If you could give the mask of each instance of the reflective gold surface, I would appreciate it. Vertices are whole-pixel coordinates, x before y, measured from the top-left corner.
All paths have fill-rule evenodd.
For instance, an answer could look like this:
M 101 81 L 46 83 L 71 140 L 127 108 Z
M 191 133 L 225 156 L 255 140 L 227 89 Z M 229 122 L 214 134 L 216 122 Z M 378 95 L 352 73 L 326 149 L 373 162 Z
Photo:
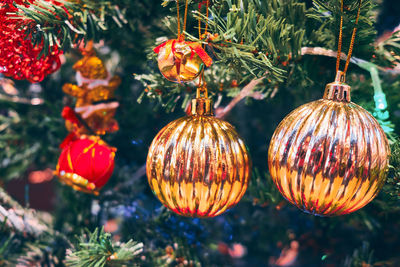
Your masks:
M 273 136 L 269 148 L 268 161 L 270 174 L 283 196 L 301 209 L 312 214 L 326 216 L 342 215 L 353 212 L 363 207 L 375 197 L 384 184 L 388 168 L 390 151 L 387 138 L 379 124 L 370 113 L 350 101 L 350 86 L 333 83 L 328 85 L 323 99 L 306 104 L 298 108 L 291 113 L 280 123 Z
M 191 81 L 197 78 L 201 72 L 204 66 L 203 62 L 199 55 L 187 44 L 183 41 L 175 41 L 172 46 L 168 45 L 161 48 L 158 54 L 158 64 L 160 71 L 167 80 L 174 82 L 186 82 Z
M 161 130 L 154 139 L 149 150 L 146 169 L 148 180 L 153 192 L 166 207 L 183 216 L 198 217 L 213 217 L 222 213 L 239 202 L 247 188 L 251 171 L 251 162 L 245 145 L 235 130 L 233 126 L 204 112 L 203 115 L 196 114 L 173 121 Z M 198 99 L 198 110 L 209 111 L 209 102 Z

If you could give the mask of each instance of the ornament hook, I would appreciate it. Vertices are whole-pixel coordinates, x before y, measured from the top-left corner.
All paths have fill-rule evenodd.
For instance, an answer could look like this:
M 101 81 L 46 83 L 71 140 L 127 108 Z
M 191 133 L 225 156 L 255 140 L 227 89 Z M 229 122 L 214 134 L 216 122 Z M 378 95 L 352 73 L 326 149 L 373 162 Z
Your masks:
M 345 72 L 341 71 L 337 71 L 335 81 L 331 83 L 330 83 L 326 86 L 324 94 L 323 99 L 336 101 L 341 102 L 345 102 L 349 103 L 351 100 L 351 87 L 347 84 L 345 82 Z
M 197 88 L 196 98 L 192 99 L 191 110 L 191 114 L 194 115 L 212 116 L 213 114 L 212 107 L 212 103 L 211 99 L 208 98 L 208 94 L 207 85 L 203 80 L 203 83 L 200 82 Z

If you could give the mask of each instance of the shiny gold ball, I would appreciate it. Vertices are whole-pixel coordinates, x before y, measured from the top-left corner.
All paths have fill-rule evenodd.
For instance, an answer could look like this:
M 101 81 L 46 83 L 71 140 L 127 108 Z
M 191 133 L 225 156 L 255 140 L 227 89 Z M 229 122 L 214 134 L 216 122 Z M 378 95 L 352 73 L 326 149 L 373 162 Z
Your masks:
M 247 148 L 231 124 L 206 114 L 201 115 L 197 114 L 178 119 L 170 123 L 160 131 L 154 139 L 149 150 L 146 167 L 148 181 L 153 192 L 166 207 L 180 215 L 192 217 L 213 217 L 219 215 L 239 202 L 247 188 L 251 172 L 251 164 Z
M 170 81 L 179 83 L 184 82 L 188 82 L 192 81 L 197 78 L 200 74 L 204 67 L 204 63 L 197 53 L 184 41 L 179 41 L 177 40 L 173 42 L 168 42 L 165 46 L 161 47 L 158 54 L 158 66 L 162 74 L 166 79 Z
M 314 215 L 331 216 L 347 214 L 356 211 L 370 202 L 379 192 L 385 181 L 389 162 L 390 150 L 386 136 L 379 124 L 371 114 L 361 107 L 350 101 L 350 86 L 334 83 L 327 86 L 327 90 L 323 99 L 306 104 L 298 108 L 291 113 L 280 123 L 273 136 L 269 147 L 268 160 L 270 174 L 277 187 L 286 199 L 301 209 Z

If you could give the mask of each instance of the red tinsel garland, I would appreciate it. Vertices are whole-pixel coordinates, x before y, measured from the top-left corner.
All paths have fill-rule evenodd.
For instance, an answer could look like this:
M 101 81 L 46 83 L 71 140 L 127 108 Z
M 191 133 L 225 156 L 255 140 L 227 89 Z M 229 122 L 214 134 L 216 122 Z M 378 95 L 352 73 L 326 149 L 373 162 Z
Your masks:
M 0 73 L 18 80 L 22 80 L 25 79 L 31 82 L 40 82 L 48 75 L 58 70 L 61 65 L 60 56 L 62 53 L 56 45 L 49 47 L 49 52 L 47 56 L 38 57 L 40 53 L 44 48 L 43 40 L 40 44 L 33 46 L 31 39 L 27 38 L 26 31 L 26 27 L 22 29 L 20 26 L 23 21 L 9 15 L 9 13 L 13 13 L 18 12 L 18 9 L 12 5 L 13 1 L 17 4 L 27 4 L 27 1 L 17 0 L 7 0 L 0 5 Z M 34 1 L 28 1 L 32 3 Z

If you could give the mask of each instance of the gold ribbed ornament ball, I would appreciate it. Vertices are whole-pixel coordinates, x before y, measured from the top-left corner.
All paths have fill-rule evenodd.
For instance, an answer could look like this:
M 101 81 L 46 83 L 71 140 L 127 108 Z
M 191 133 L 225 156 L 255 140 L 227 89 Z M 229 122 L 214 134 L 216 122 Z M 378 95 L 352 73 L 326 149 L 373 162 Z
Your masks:
M 213 217 L 219 215 L 239 202 L 247 188 L 251 172 L 251 162 L 246 146 L 231 124 L 216 118 L 212 115 L 210 99 L 206 98 L 198 98 L 192 101 L 192 115 L 178 119 L 168 124 L 157 134 L 152 143 L 147 158 L 146 171 L 149 184 L 153 192 L 166 207 L 180 215 L 192 217 Z
M 273 180 L 283 196 L 289 201 L 304 211 L 315 215 L 326 216 L 344 215 L 356 211 L 370 202 L 379 192 L 385 181 L 388 168 L 390 152 L 387 137 L 377 121 L 368 111 L 350 101 L 350 86 L 344 83 L 344 74 L 339 70 L 335 82 L 327 85 L 323 99 L 306 104 L 298 108 L 291 113 L 280 123 L 273 136 L 269 147 L 268 160 L 269 170 Z

